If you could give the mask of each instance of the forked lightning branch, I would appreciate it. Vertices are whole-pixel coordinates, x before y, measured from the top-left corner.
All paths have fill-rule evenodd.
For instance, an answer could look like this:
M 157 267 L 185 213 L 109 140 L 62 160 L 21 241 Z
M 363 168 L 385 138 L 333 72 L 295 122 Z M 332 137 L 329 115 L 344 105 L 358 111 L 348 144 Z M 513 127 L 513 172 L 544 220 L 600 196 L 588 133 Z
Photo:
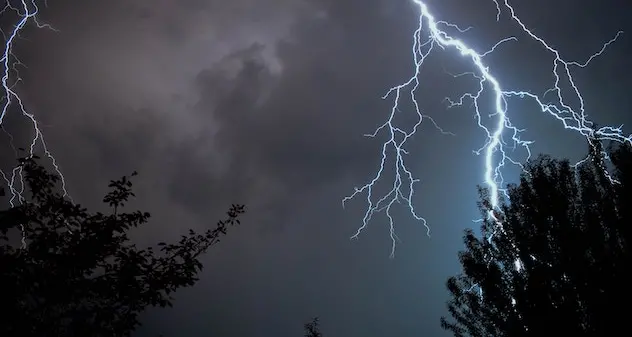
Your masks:
M 595 128 L 587 116 L 583 97 L 573 77 L 574 68 L 585 68 L 590 62 L 603 53 L 623 32 L 618 32 L 588 59 L 581 62 L 565 58 L 544 39 L 537 35 L 521 20 L 508 0 L 492 0 L 497 9 L 496 22 L 504 15 L 509 15 L 512 21 L 531 39 L 537 42 L 552 58 L 551 69 L 554 79 L 550 87 L 538 93 L 505 87 L 494 74 L 492 65 L 486 63 L 486 57 L 502 44 L 516 41 L 516 37 L 508 37 L 499 41 L 487 51 L 478 51 L 470 47 L 467 41 L 457 36 L 465 30 L 447 21 L 439 20 L 424 1 L 412 0 L 419 11 L 418 28 L 414 31 L 412 46 L 413 67 L 411 77 L 402 83 L 391 88 L 383 98 L 392 99 L 393 104 L 386 120 L 369 137 L 386 136 L 386 141 L 382 144 L 380 163 L 374 176 L 365 184 L 343 199 L 343 207 L 348 200 L 363 196 L 368 204 L 362 222 L 352 238 L 357 238 L 377 213 L 386 213 L 392 243 L 391 254 L 393 257 L 398 239 L 395 230 L 395 221 L 391 213 L 394 205 L 405 205 L 413 218 L 425 226 L 430 236 L 430 228 L 427 222 L 415 209 L 413 202 L 414 184 L 420 179 L 407 167 L 407 160 L 416 160 L 415 155 L 408 152 L 406 145 L 426 120 L 443 132 L 430 117 L 423 113 L 417 100 L 417 92 L 422 79 L 421 72 L 429 55 L 438 48 L 461 56 L 471 65 L 472 71 L 469 75 L 477 79 L 479 85 L 456 99 L 448 99 L 451 107 L 472 103 L 474 115 L 482 132 L 482 147 L 474 152 L 482 156 L 484 171 L 483 180 L 490 193 L 488 214 L 500 227 L 499 210 L 500 195 L 503 191 L 503 168 L 507 165 L 520 165 L 531 156 L 530 141 L 521 139 L 522 129 L 512 123 L 510 117 L 513 110 L 508 102 L 510 98 L 527 99 L 537 103 L 542 113 L 547 115 L 565 129 L 578 133 L 585 137 L 622 142 L 632 142 L 631 135 L 625 135 L 621 127 L 608 126 Z M 409 125 L 400 125 L 395 122 L 397 114 L 406 113 L 398 107 L 404 99 L 411 99 L 417 123 Z M 506 150 L 521 147 L 528 153 L 527 158 L 511 158 Z M 485 105 L 481 97 L 492 97 L 492 111 L 485 111 L 480 107 Z M 385 193 L 376 192 L 377 183 L 387 179 L 389 187 Z M 385 176 L 386 165 L 394 165 L 388 169 L 395 172 L 393 176 Z M 482 120 L 486 115 L 492 118 L 492 125 L 485 125 Z M 564 81 L 570 84 L 570 90 L 563 91 L 560 84 Z M 573 107 L 568 101 L 579 101 L 578 106 Z M 555 97 L 553 104 L 549 100 L 551 96 Z

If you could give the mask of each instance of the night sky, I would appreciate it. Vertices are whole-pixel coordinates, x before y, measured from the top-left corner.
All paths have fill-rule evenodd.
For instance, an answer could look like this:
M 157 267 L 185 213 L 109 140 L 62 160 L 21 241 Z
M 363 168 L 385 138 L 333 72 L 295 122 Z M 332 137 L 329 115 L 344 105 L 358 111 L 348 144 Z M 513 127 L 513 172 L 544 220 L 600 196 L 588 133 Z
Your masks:
M 469 107 L 446 109 L 445 96 L 454 97 L 477 87 L 471 79 L 455 79 L 448 74 L 474 70 L 455 53 L 439 51 L 427 61 L 418 98 L 425 113 L 456 136 L 443 135 L 426 123 L 408 147 L 410 167 L 420 180 L 413 201 L 419 214 L 427 218 L 432 236 L 401 207 L 393 212 L 399 238 L 395 259 L 391 259 L 387 218 L 377 215 L 356 241 L 348 239 L 361 224 L 366 205 L 362 195 L 342 209 L 341 200 L 372 178 L 379 164 L 382 138 L 364 138 L 387 118 L 392 101 L 380 99 L 387 90 L 412 75 L 411 43 L 419 12 L 410 0 L 223 0 L 54 1 L 41 8 L 40 19 L 58 30 L 26 28 L 14 51 L 25 65 L 17 88 L 27 107 L 39 119 L 50 150 L 56 157 L 75 202 L 98 209 L 109 180 L 138 169 L 135 206 L 152 213 L 152 222 L 133 236 L 141 244 L 177 237 L 191 227 L 201 230 L 213 226 L 232 202 L 248 205 L 241 225 L 203 258 L 205 267 L 196 286 L 178 292 L 173 309 L 149 310 L 136 336 L 294 337 L 302 336 L 302 324 L 319 315 L 325 336 L 409 337 L 416 336 L 449 336 L 440 329 L 439 317 L 446 314 L 445 280 L 460 271 L 456 253 L 462 248 L 462 232 L 478 218 L 476 185 L 482 183 L 482 157 L 473 154 L 485 141 Z M 574 72 L 591 118 L 600 125 L 629 123 L 626 132 L 632 133 L 632 62 L 632 5 L 624 0 L 513 0 L 520 19 L 569 59 L 585 60 L 620 30 L 627 31 L 587 68 Z M 526 37 L 504 11 L 498 23 L 493 0 L 427 0 L 436 17 L 473 29 L 458 35 L 482 52 L 502 38 L 515 35 L 519 41 L 505 44 L 485 60 L 505 87 L 544 92 L 552 82 L 552 56 Z M 533 140 L 532 152 L 578 159 L 588 150 L 583 139 L 541 113 L 533 103 L 510 101 L 513 124 L 528 129 L 522 138 Z M 2 124 L 22 147 L 28 144 L 29 126 L 13 109 Z M 9 141 L 7 136 L 0 143 L 4 170 L 11 166 Z M 11 20 L 6 13 L 3 28 Z

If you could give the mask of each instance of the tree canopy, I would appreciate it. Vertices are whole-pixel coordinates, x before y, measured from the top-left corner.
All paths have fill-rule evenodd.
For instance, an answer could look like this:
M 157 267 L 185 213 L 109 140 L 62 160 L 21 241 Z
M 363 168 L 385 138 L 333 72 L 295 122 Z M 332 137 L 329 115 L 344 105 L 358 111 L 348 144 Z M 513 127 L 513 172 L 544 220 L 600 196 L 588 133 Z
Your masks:
M 304 326 L 304 337 L 322 337 L 322 334 L 320 330 L 320 322 L 318 317 L 314 317 L 309 323 L 305 323 Z
M 588 159 L 573 168 L 568 161 L 542 156 L 526 165 L 519 184 L 508 186 L 508 199 L 501 206 L 501 230 L 493 219 L 488 218 L 483 221 L 481 237 L 468 228 L 464 235 L 465 250 L 458 254 L 463 272 L 447 280 L 447 287 L 451 295 L 448 306 L 451 319 L 443 317 L 441 321 L 442 327 L 457 336 L 544 336 L 560 333 L 566 336 L 604 336 L 626 331 L 627 307 L 631 298 L 628 273 L 632 261 L 630 252 L 632 209 L 632 150 L 628 144 L 604 151 L 599 143 L 593 142 Z M 488 211 L 487 192 L 481 188 L 480 208 L 484 216 Z
M 191 230 L 174 243 L 159 242 L 155 247 L 140 249 L 129 240 L 128 231 L 147 223 L 150 217 L 149 213 L 138 211 L 124 211 L 125 204 L 133 196 L 132 183 L 128 176 L 109 182 L 110 192 L 102 199 L 110 208 L 110 213 L 91 212 L 63 197 L 58 188 L 59 178 L 37 163 L 36 156 L 19 160 L 28 194 L 28 198 L 20 198 L 15 206 L 0 212 L 0 288 L 2 292 L 2 323 L 0 327 L 0 336 L 78 336 L 128 336 L 139 324 L 138 315 L 151 306 L 163 307 L 172 305 L 172 293 L 180 288 L 193 285 L 202 266 L 199 256 L 218 243 L 229 227 L 239 223 L 239 217 L 244 211 L 244 205 L 231 205 L 225 220 L 219 221 L 214 228 L 201 233 Z M 15 244 L 14 233 L 22 236 L 23 244 Z

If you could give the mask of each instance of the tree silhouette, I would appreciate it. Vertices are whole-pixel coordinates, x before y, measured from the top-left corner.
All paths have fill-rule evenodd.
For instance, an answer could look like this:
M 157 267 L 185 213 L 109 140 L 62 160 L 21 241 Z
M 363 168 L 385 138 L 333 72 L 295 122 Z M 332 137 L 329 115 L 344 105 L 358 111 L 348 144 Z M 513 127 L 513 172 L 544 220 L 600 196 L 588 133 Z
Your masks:
M 179 288 L 193 285 L 202 266 L 199 256 L 220 241 L 221 236 L 225 235 L 228 227 L 239 223 L 238 216 L 244 212 L 243 205 L 232 205 L 225 220 L 218 222 L 215 228 L 200 234 L 192 230 L 174 243 L 159 242 L 156 248 L 140 249 L 130 242 L 126 232 L 147 222 L 151 215 L 142 211 L 124 212 L 123 208 L 133 194 L 131 178 L 125 177 L 109 182 L 110 192 L 102 199 L 111 209 L 110 213 L 91 212 L 63 197 L 57 189 L 58 177 L 50 173 L 36 162 L 36 157 L 20 159 L 20 166 L 29 195 L 13 207 L 0 213 L 0 287 L 2 294 L 0 336 L 69 336 L 128 336 L 139 325 L 138 314 L 150 306 L 164 307 L 173 305 L 171 294 Z M 23 247 L 15 246 L 14 234 L 22 235 Z
M 305 334 L 304 332 L 304 337 L 322 337 L 322 333 L 320 331 L 320 322 L 318 317 L 314 317 L 311 322 L 304 324 L 304 328 Z
M 628 270 L 632 264 L 630 251 L 632 210 L 632 148 L 626 145 L 604 151 L 599 143 L 592 142 L 588 158 L 577 167 L 572 167 L 568 161 L 554 160 L 544 155 L 527 165 L 518 185 L 510 185 L 508 189 L 509 200 L 502 205 L 502 230 L 498 228 L 492 219 L 484 220 L 482 227 L 483 238 L 479 238 L 472 230 L 466 230 L 464 240 L 466 248 L 459 255 L 463 273 L 448 279 L 447 287 L 451 295 L 448 308 L 452 321 L 442 317 L 441 326 L 456 336 L 545 336 L 560 332 L 565 336 L 604 336 L 625 331 L 631 296 Z M 487 211 L 488 196 L 482 188 L 479 207 L 484 215 Z M 606 169 L 606 151 L 612 162 L 611 176 Z

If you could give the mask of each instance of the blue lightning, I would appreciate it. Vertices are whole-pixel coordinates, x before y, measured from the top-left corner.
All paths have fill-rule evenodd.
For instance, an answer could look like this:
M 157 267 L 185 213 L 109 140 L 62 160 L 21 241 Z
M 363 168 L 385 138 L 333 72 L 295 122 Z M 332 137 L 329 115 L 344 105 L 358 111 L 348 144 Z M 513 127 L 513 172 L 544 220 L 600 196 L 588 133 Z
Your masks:
M 13 109 L 27 119 L 32 126 L 33 137 L 28 148 L 30 157 L 35 155 L 39 144 L 60 178 L 64 197 L 69 197 L 66 187 L 65 179 L 54 157 L 47 146 L 35 115 L 27 110 L 24 102 L 16 91 L 16 86 L 22 81 L 18 69 L 25 66 L 14 53 L 15 45 L 21 33 L 29 24 L 33 24 L 38 28 L 55 29 L 47 24 L 41 23 L 38 19 L 39 7 L 34 0 L 28 0 L 13 1 L 7 0 L 4 7 L 0 12 L 1 16 L 12 12 L 17 18 L 17 22 L 8 33 L 2 32 L 5 42 L 0 60 L 3 70 L 1 82 L 3 92 L 0 101 L 2 105 L 0 113 L 0 127 L 9 138 L 11 147 L 18 156 L 17 151 L 13 142 L 13 137 L 4 126 L 5 118 Z M 0 175 L 5 182 L 11 194 L 9 202 L 11 206 L 24 201 L 23 194 L 25 187 L 23 181 L 22 168 L 18 166 L 13 168 L 9 174 L 0 169 Z
M 19 73 L 19 68 L 25 66 L 14 53 L 16 41 L 20 38 L 20 34 L 30 23 L 39 28 L 44 28 L 56 31 L 53 27 L 38 20 L 39 7 L 34 0 L 24 0 L 16 1 L 6 0 L 5 5 L 0 12 L 0 16 L 12 13 L 17 17 L 17 21 L 9 32 L 1 31 L 5 40 L 4 46 L 0 60 L 2 64 L 2 74 L 1 83 L 3 92 L 0 101 L 2 107 L 0 111 L 0 127 L 9 139 L 9 144 L 17 158 L 19 154 L 15 146 L 13 137 L 5 127 L 5 117 L 14 110 L 27 120 L 32 127 L 33 136 L 28 148 L 28 156 L 34 156 L 39 145 L 60 178 L 63 195 L 72 201 L 67 191 L 65 179 L 55 158 L 49 150 L 45 141 L 38 122 L 33 113 L 29 112 L 24 102 L 16 91 L 16 87 L 22 80 Z M 21 166 L 16 166 L 8 173 L 0 168 L 0 176 L 4 181 L 11 194 L 9 201 L 11 207 L 25 201 L 23 195 L 25 188 L 23 177 L 23 170 Z M 24 225 L 21 225 L 22 237 L 20 242 L 23 249 L 27 245 Z
M 522 168 L 521 162 L 511 158 L 506 150 L 520 147 L 526 151 L 526 161 L 531 157 L 530 142 L 519 137 L 523 131 L 512 124 L 508 115 L 508 98 L 529 99 L 537 103 L 541 111 L 558 120 L 564 128 L 578 133 L 588 138 L 632 143 L 632 136 L 627 136 L 623 133 L 622 126 L 614 127 L 609 126 L 596 128 L 587 117 L 584 100 L 572 74 L 572 68 L 584 68 L 594 59 L 602 54 L 621 35 L 620 31 L 584 62 L 568 61 L 561 56 L 560 52 L 530 30 L 517 15 L 508 0 L 493 0 L 497 10 L 496 21 L 500 19 L 504 9 L 527 36 L 538 43 L 553 56 L 552 69 L 554 80 L 552 87 L 540 95 L 527 91 L 506 90 L 484 61 L 487 56 L 503 43 L 517 40 L 515 36 L 502 39 L 486 52 L 481 53 L 472 48 L 465 42 L 449 34 L 447 30 L 452 29 L 462 33 L 466 30 L 445 21 L 437 20 L 423 0 L 411 0 L 419 9 L 419 24 L 413 35 L 412 53 L 414 64 L 414 74 L 405 82 L 389 89 L 382 99 L 394 96 L 393 103 L 388 119 L 372 133 L 365 136 L 372 137 L 387 133 L 387 139 L 382 145 L 380 166 L 373 178 L 367 183 L 342 200 L 343 206 L 348 201 L 362 194 L 366 195 L 367 208 L 360 226 L 352 237 L 357 239 L 375 214 L 384 212 L 388 219 L 391 243 L 391 258 L 395 253 L 397 238 L 391 210 L 395 204 L 404 204 L 414 218 L 423 224 L 430 236 L 430 228 L 426 220 L 416 212 L 412 202 L 415 183 L 419 181 L 405 165 L 405 156 L 409 154 L 405 147 L 406 143 L 414 135 L 425 120 L 429 120 L 441 133 L 446 133 L 428 116 L 422 113 L 416 98 L 416 93 L 420 83 L 420 73 L 426 59 L 436 47 L 454 51 L 471 63 L 474 71 L 456 76 L 469 75 L 478 80 L 478 87 L 476 91 L 466 93 L 455 100 L 447 99 L 449 107 L 461 106 L 467 101 L 473 103 L 476 120 L 486 137 L 483 146 L 473 153 L 483 155 L 484 171 L 483 181 L 489 190 L 488 216 L 502 229 L 502 215 L 499 207 L 501 194 L 505 192 L 503 188 L 503 169 L 508 163 Z M 406 129 L 396 124 L 395 119 L 400 111 L 399 107 L 402 94 L 405 89 L 409 91 L 417 122 Z M 386 162 L 393 162 L 395 174 L 390 190 L 380 197 L 375 196 L 376 184 L 383 179 Z M 493 98 L 493 109 L 488 115 L 496 120 L 490 128 L 483 124 L 479 98 L 488 91 Z M 563 79 L 570 84 L 570 93 L 579 103 L 578 109 L 568 105 L 568 94 L 561 89 L 560 83 Z M 553 93 L 556 97 L 556 103 L 545 102 L 544 97 Z M 394 159 L 390 158 L 390 153 L 394 153 Z

